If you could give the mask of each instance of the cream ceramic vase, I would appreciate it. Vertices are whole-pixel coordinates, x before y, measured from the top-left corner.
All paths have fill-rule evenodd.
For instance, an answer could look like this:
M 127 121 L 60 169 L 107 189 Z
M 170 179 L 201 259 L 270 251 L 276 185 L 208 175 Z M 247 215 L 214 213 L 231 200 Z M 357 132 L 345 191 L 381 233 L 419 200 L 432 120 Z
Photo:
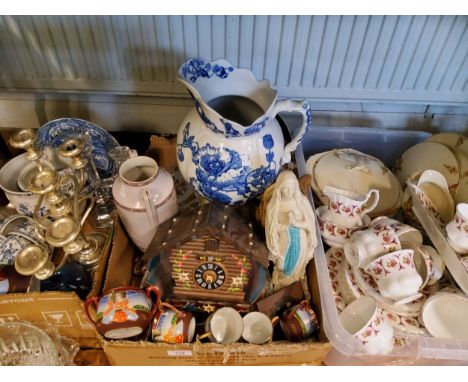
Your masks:
M 177 204 L 175 186 L 172 178 L 166 170 L 159 167 L 154 159 L 144 156 L 139 156 L 126 160 L 119 169 L 119 176 L 113 184 L 113 196 L 120 218 L 130 237 L 138 248 L 144 252 L 153 238 L 160 224 L 173 217 L 177 212 Z

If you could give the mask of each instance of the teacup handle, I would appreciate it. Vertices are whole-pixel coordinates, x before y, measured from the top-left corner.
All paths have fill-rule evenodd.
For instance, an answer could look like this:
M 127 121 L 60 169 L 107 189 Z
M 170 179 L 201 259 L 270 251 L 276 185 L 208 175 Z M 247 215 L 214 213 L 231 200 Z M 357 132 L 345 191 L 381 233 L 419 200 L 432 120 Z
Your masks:
M 379 191 L 375 189 L 373 189 L 369 191 L 367 195 L 367 199 L 364 204 L 370 203 L 370 205 L 366 206 L 363 206 L 363 213 L 367 213 L 373 210 L 377 205 L 379 201 Z
M 212 334 L 211 332 L 207 332 L 203 334 L 198 336 L 198 340 L 202 340 L 211 336 Z
M 97 311 L 97 306 L 99 301 L 99 297 L 95 296 L 91 296 L 86 299 L 84 305 L 84 310 L 86 315 L 90 321 L 91 322 L 96 326 L 96 321 L 92 319 L 91 314 L 90 316 L 89 309 L 90 305 L 93 305 Z
M 277 101 L 275 107 L 273 114 L 274 115 L 280 112 L 287 112 L 289 113 L 294 112 L 302 114 L 303 120 L 302 124 L 296 135 L 293 138 L 284 148 L 282 157 L 281 164 L 285 164 L 291 162 L 291 152 L 293 152 L 301 142 L 304 135 L 311 127 L 311 111 L 310 107 L 308 103 L 303 101 L 296 101 L 288 99 Z
M 161 291 L 159 287 L 155 286 L 149 286 L 144 290 L 146 291 L 146 295 L 150 300 L 151 298 L 151 294 L 153 291 L 156 295 L 156 303 L 154 303 L 153 308 L 150 313 L 150 317 L 154 317 L 154 316 L 156 312 L 159 308 L 161 304 Z
M 278 316 L 274 316 L 271 320 L 272 326 L 274 329 L 275 327 L 278 323 L 280 321 L 280 317 Z
M 183 318 L 185 316 L 185 312 L 181 311 L 170 304 L 165 302 L 161 302 L 160 304 L 160 308 L 163 307 L 165 307 L 175 312 L 176 314 L 177 315 Z

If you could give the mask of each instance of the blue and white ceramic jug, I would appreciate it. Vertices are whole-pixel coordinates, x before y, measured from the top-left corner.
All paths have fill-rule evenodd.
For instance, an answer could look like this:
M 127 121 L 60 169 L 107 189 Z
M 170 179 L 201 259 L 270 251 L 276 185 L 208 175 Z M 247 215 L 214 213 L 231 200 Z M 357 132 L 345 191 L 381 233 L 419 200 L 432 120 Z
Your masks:
M 311 112 L 308 104 L 300 101 L 284 100 L 277 101 L 277 91 L 271 88 L 267 80 L 257 81 L 250 70 L 235 68 L 227 61 L 222 59 L 210 62 L 200 58 L 193 58 L 185 62 L 178 71 L 178 78 L 187 88 L 193 99 L 195 106 L 188 114 L 182 124 L 177 137 L 177 152 L 179 169 L 186 180 L 204 197 L 211 200 L 216 199 L 226 204 L 241 204 L 263 192 L 267 186 L 275 180 L 282 164 L 288 163 L 291 159 L 291 152 L 295 150 L 311 123 Z M 285 146 L 281 128 L 275 117 L 278 112 L 300 112 L 303 117 L 303 123 L 290 143 Z

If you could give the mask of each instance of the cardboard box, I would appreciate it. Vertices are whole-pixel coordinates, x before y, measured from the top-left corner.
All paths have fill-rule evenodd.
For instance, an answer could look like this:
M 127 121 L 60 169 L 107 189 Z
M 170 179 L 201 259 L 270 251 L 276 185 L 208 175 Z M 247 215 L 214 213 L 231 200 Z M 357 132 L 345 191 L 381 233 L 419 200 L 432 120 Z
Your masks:
M 209 343 L 174 344 L 122 341 L 108 341 L 102 340 L 104 351 L 111 365 L 139 365 L 143 366 L 158 365 L 240 365 L 244 366 L 255 365 L 321 365 L 323 360 L 331 349 L 331 344 L 327 342 L 302 342 L 297 344 L 283 341 L 262 345 L 256 345 L 241 343 L 229 345 L 221 345 Z
M 0 295 L 0 319 L 9 320 L 25 320 L 34 323 L 40 327 L 52 326 L 57 328 L 60 334 L 77 340 L 81 347 L 101 347 L 96 330 L 84 314 L 83 303 L 74 292 L 54 292 L 36 292 L 20 294 L 10 294 Z M 122 251 L 133 250 L 133 247 L 119 221 L 116 220 L 114 231 L 104 248 L 98 268 L 95 273 L 92 288 L 90 295 L 100 294 L 104 279 L 108 261 L 110 257 L 119 258 Z
M 100 336 L 101 345 L 111 365 L 139 365 L 143 366 L 158 365 L 321 365 L 326 356 L 331 349 L 331 344 L 327 342 L 322 329 L 319 336 L 321 342 L 305 341 L 298 343 L 293 343 L 285 341 L 276 341 L 268 344 L 258 345 L 243 343 L 238 343 L 226 346 L 217 344 L 196 342 L 188 344 L 177 344 L 155 343 L 144 341 L 114 340 L 107 340 Z M 105 290 L 120 286 L 131 285 L 133 257 L 136 251 L 129 249 L 116 248 L 112 251 L 106 276 L 104 282 Z M 308 282 L 312 292 L 312 305 L 318 316 L 321 317 L 321 310 L 318 304 L 319 299 L 315 273 L 315 268 L 312 264 L 308 269 Z M 139 284 L 133 280 L 134 285 Z

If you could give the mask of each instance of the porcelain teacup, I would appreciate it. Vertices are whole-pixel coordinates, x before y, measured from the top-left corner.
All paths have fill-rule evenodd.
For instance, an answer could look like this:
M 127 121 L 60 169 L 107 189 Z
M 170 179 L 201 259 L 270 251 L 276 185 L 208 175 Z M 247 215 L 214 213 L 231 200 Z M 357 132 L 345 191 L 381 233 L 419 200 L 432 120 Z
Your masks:
M 401 248 L 401 243 L 394 229 L 389 225 L 378 223 L 376 223 L 366 230 L 362 231 L 354 232 L 350 239 L 346 243 L 344 246 L 344 252 L 347 260 L 352 267 L 363 267 L 371 261 L 383 254 L 400 250 Z
M 96 328 L 100 334 L 109 339 L 121 339 L 133 337 L 141 334 L 147 327 L 150 323 L 161 302 L 161 292 L 159 288 L 154 286 L 150 286 L 144 291 L 138 288 L 132 287 L 121 287 L 112 289 L 104 293 L 102 297 L 93 296 L 86 299 L 84 306 L 85 313 L 90 321 Z M 96 314 L 93 318 L 89 310 L 92 305 L 95 307 Z M 153 291 L 156 295 L 156 301 L 154 304 L 150 296 Z
M 354 301 L 345 308 L 341 313 L 339 318 L 345 330 L 352 334 L 356 339 L 360 341 L 363 346 L 364 353 L 371 355 L 381 354 L 381 355 L 390 353 L 393 349 L 394 344 L 393 329 L 384 317 L 380 308 L 379 309 L 376 302 L 372 297 L 364 296 Z
M 278 321 L 279 321 L 279 317 L 276 316 L 271 319 L 264 313 L 253 311 L 255 312 L 250 312 L 243 317 L 243 323 L 244 327 L 242 335 L 242 338 L 246 341 L 253 344 L 263 344 L 272 340 L 274 328 Z
M 422 278 L 423 282 L 420 288 L 420 290 L 424 289 L 427 286 L 431 286 L 437 283 L 437 281 L 441 279 L 443 272 L 445 268 L 445 265 L 441 257 L 433 247 L 426 245 L 417 246 L 413 244 L 410 244 L 406 246 L 414 251 L 414 255 L 413 257 L 416 269 Z
M 320 328 L 316 314 L 306 300 L 305 300 L 283 312 L 280 317 L 280 326 L 286 337 L 290 341 L 297 342 L 310 337 Z
M 446 230 L 448 238 L 449 243 L 456 252 L 463 254 L 468 254 L 468 203 L 459 203 L 456 209 L 456 213 L 452 221 L 446 226 Z
M 329 201 L 327 210 L 323 215 L 323 219 L 348 227 L 359 227 L 363 225 L 363 216 L 374 209 L 377 205 L 379 200 L 379 191 L 374 189 L 370 190 L 365 197 L 356 193 L 345 190 L 338 189 L 330 186 L 325 186 L 323 192 L 327 196 Z
M 400 243 L 412 243 L 416 245 L 422 245 L 423 241 L 423 236 L 419 230 L 409 225 L 402 223 L 397 220 L 383 216 L 379 216 L 371 221 L 370 225 L 372 226 L 378 224 L 384 224 L 388 226 L 394 230 L 398 237 Z
M 410 249 L 405 249 L 386 254 L 372 261 L 365 266 L 364 270 L 373 277 L 378 287 L 380 294 L 384 297 L 394 300 L 396 304 L 406 304 L 415 300 L 421 297 L 421 293 L 418 293 L 423 283 L 422 278 L 416 269 L 414 261 L 414 251 Z
M 244 327 L 242 318 L 238 311 L 230 307 L 223 307 L 210 315 L 205 323 L 205 334 L 199 336 L 199 339 L 207 338 L 212 342 L 225 345 L 237 342 L 242 336 Z
M 25 248 L 25 245 L 18 243 L 24 243 L 35 244 L 44 247 L 48 252 L 52 252 L 52 249 L 49 244 L 37 237 L 35 229 L 36 225 L 35 221 L 30 217 L 23 215 L 12 215 L 3 221 L 3 222 L 0 226 L 0 237 L 3 236 L 4 240 L 0 240 L 0 248 L 3 247 L 3 241 L 10 238 L 16 245 L 10 246 L 10 250 L 17 254 L 15 247 L 20 251 Z M 12 238 L 16 238 L 16 240 L 11 239 Z
M 156 313 L 153 321 L 151 335 L 154 342 L 179 343 L 190 343 L 192 340 L 195 332 L 196 324 L 196 320 L 192 313 L 185 311 L 181 311 L 169 304 L 165 303 L 161 303 Z

